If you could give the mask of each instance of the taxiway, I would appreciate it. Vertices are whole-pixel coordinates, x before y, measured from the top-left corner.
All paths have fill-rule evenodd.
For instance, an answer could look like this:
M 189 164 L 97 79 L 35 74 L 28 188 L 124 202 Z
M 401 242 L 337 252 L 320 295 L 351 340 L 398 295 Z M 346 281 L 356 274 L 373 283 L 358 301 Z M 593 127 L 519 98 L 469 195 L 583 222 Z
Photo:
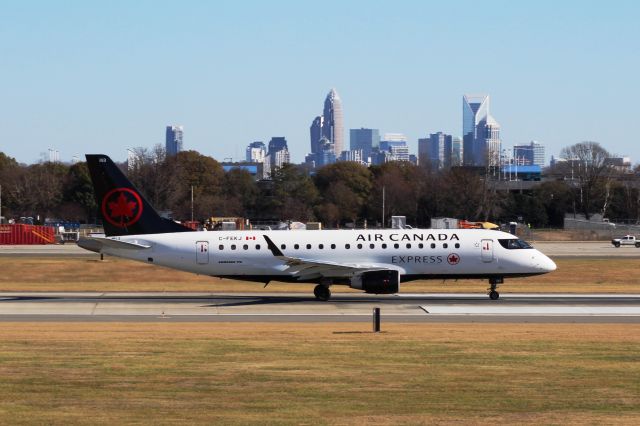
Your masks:
M 500 322 L 510 323 L 531 322 L 563 323 L 572 322 L 640 323 L 640 295 L 552 294 L 503 294 L 498 302 L 489 300 L 486 295 L 472 294 L 405 294 L 380 296 L 336 293 L 329 302 L 320 302 L 309 296 L 297 293 L 224 294 L 190 293 L 22 293 L 0 293 L 0 321 L 208 321 L 227 322 L 248 321 L 271 322 L 346 322 L 371 321 L 373 307 L 381 307 L 383 321 L 404 322 Z

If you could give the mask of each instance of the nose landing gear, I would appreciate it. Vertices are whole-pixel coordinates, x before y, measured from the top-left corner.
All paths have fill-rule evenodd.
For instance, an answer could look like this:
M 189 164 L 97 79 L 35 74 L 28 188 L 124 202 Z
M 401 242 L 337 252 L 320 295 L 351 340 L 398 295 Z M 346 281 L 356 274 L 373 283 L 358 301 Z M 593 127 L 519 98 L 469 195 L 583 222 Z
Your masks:
M 499 293 L 496 291 L 499 284 L 502 284 L 505 280 L 501 277 L 493 277 L 489 279 L 490 287 L 489 292 L 489 296 L 491 300 L 498 300 L 499 298 Z

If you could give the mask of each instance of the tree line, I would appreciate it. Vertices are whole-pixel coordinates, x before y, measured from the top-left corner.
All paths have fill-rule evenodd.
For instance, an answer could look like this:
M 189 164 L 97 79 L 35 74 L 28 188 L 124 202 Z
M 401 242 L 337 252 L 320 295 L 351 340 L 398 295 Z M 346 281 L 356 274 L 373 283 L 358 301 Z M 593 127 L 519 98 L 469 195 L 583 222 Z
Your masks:
M 384 214 L 386 226 L 393 215 L 406 215 L 408 224 L 428 228 L 432 217 L 453 217 L 470 220 L 505 222 L 520 218 L 535 227 L 561 227 L 566 213 L 580 213 L 588 216 L 598 212 L 614 221 L 640 221 L 640 176 L 638 168 L 632 173 L 622 171 L 607 163 L 609 153 L 596 142 L 583 142 L 564 149 L 562 155 L 573 160 L 547 169 L 547 179 L 525 193 L 501 191 L 494 177 L 486 171 L 457 167 L 446 170 L 437 170 L 404 162 L 391 162 L 378 166 L 367 167 L 351 162 L 338 162 L 311 172 L 303 166 L 288 164 L 274 172 L 270 181 L 256 181 L 246 170 L 236 169 L 225 172 L 217 160 L 194 151 L 186 151 L 167 157 L 161 147 L 136 149 L 135 164 L 120 165 L 131 180 L 156 209 L 171 212 L 176 220 L 190 220 L 192 190 L 194 199 L 193 214 L 195 220 L 203 221 L 210 217 L 242 217 L 256 221 L 269 220 L 321 221 L 325 227 L 363 226 L 365 219 L 369 227 L 380 226 Z M 45 162 L 29 165 L 19 164 L 12 158 L 0 152 L 0 184 L 2 188 L 2 213 L 6 218 L 39 217 L 41 221 L 46 217 L 90 223 L 100 220 L 86 163 L 65 164 Z

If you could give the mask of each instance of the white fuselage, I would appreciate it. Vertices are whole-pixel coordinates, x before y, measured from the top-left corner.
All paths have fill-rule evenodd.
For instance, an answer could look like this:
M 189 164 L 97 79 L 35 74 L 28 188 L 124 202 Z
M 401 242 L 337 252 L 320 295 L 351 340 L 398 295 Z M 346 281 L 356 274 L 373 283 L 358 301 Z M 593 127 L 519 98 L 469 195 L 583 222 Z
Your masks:
M 151 246 L 147 249 L 136 250 L 105 247 L 102 252 L 121 257 L 142 261 L 199 274 L 267 282 L 271 279 L 284 281 L 295 280 L 286 263 L 269 249 L 265 236 L 271 239 L 285 257 L 317 262 L 329 262 L 352 266 L 390 269 L 399 271 L 402 281 L 417 279 L 507 277 L 542 274 L 556 269 L 554 262 L 535 248 L 517 249 L 506 248 L 499 240 L 514 239 L 513 235 L 498 231 L 470 229 L 392 229 L 388 230 L 258 231 L 232 231 L 188 232 L 115 237 L 110 239 Z M 334 278 L 345 278 L 339 271 Z

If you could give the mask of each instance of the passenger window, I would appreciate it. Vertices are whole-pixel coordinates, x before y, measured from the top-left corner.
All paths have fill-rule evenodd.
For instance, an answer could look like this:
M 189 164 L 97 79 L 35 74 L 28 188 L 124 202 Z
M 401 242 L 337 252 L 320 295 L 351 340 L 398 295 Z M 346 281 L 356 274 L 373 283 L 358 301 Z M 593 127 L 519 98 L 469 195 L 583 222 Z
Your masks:
M 448 244 L 447 243 L 443 243 L 443 248 L 446 248 L 444 249 L 448 248 Z
M 395 243 L 394 246 L 394 248 L 398 249 L 399 248 L 399 244 L 397 243 Z
M 460 244 L 459 243 L 455 243 L 455 248 L 460 248 Z
M 411 244 L 409 243 L 407 243 L 406 246 L 407 249 L 410 249 L 411 248 Z
M 246 250 L 248 250 L 248 245 L 244 244 L 246 245 L 243 245 L 243 249 Z
M 325 248 L 324 247 L 324 245 L 323 244 L 319 244 L 318 248 L 321 249 Z
M 224 245 L 219 245 L 219 250 L 223 250 L 224 249 Z
M 286 249 L 286 245 L 285 244 L 281 244 L 281 248 L 282 250 Z
M 298 250 L 299 248 L 299 244 L 295 244 L 294 247 L 294 249 Z
M 357 247 L 358 249 L 362 249 L 363 245 L 362 247 L 362 244 L 358 244 Z
M 435 243 L 431 243 L 430 247 L 433 249 L 437 248 L 436 247 L 436 244 Z
M 350 249 L 350 244 L 345 244 L 345 249 Z
M 374 244 L 370 244 L 370 249 L 374 249 L 375 247 L 375 245 Z
M 236 245 L 231 245 L 231 250 L 236 250 Z
M 423 243 L 419 243 L 418 246 L 419 249 L 423 249 L 424 246 Z
M 380 246 L 384 249 L 388 248 L 387 247 L 387 244 L 385 243 L 384 243 Z
M 307 249 L 311 249 L 312 245 L 311 247 L 311 244 L 307 244 L 306 247 Z
M 261 247 L 258 243 L 255 247 L 256 250 L 260 250 Z
M 336 247 L 336 245 L 335 244 L 331 244 L 331 249 L 335 249 Z

